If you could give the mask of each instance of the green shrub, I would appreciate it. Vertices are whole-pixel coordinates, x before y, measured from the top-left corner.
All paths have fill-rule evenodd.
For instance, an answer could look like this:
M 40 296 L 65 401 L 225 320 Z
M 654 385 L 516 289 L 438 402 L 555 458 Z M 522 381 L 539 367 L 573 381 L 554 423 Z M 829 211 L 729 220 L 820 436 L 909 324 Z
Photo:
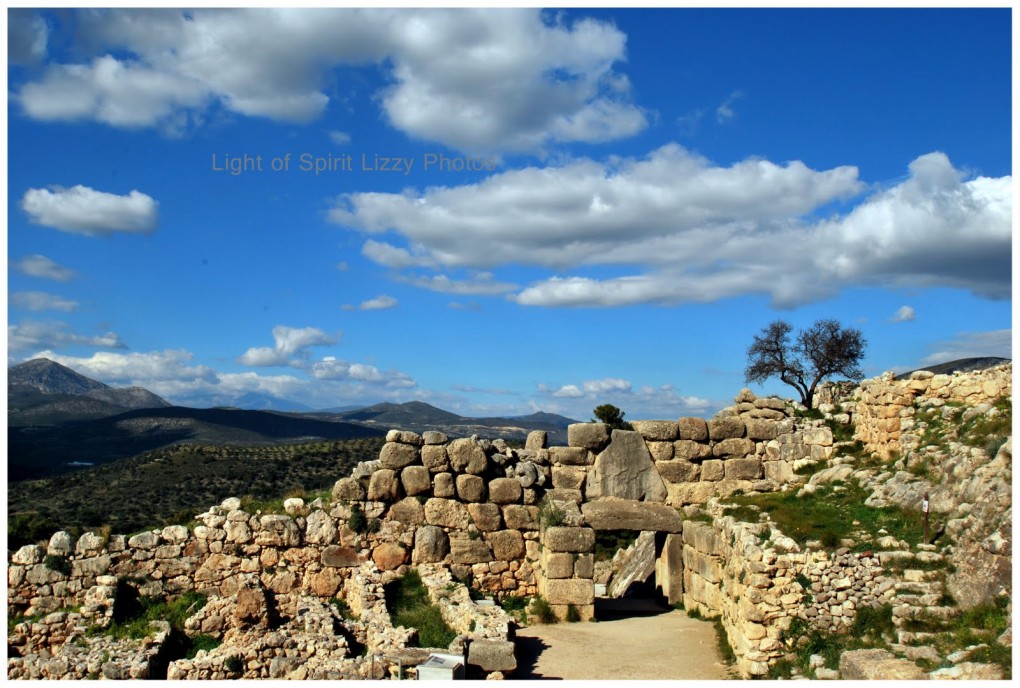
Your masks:
M 530 616 L 536 621 L 541 624 L 553 624 L 558 623 L 559 619 L 548 602 L 540 596 L 536 596 L 532 601 L 531 606 L 531 612 Z
M 335 608 L 343 619 L 350 620 L 354 618 L 351 610 L 348 604 L 345 600 L 335 597 L 329 599 L 328 603 Z
M 562 525 L 565 520 L 565 513 L 557 507 L 548 499 L 544 499 L 539 505 L 539 519 L 543 527 L 554 527 Z
M 362 535 L 368 531 L 368 520 L 359 504 L 352 504 L 351 511 L 347 524 L 351 531 Z
M 223 641 L 213 636 L 201 634 L 191 638 L 190 647 L 186 650 L 185 659 L 194 659 L 198 652 L 203 650 L 208 652 L 220 646 Z
M 521 596 L 507 596 L 501 601 L 500 605 L 503 610 L 509 613 L 523 610 L 528 606 L 529 598 Z
M 567 608 L 566 617 L 566 621 L 571 623 L 575 623 L 580 621 L 581 619 L 579 611 L 574 604 L 568 604 Z
M 717 646 L 719 652 L 725 664 L 730 665 L 736 663 L 736 656 L 729 642 L 727 633 L 721 619 L 714 619 L 714 629 L 716 634 Z
M 55 555 L 51 554 L 45 556 L 44 563 L 46 568 L 66 576 L 70 576 L 72 570 L 71 563 L 68 557 L 63 555 Z
M 224 663 L 225 670 L 231 673 L 241 673 L 245 667 L 242 659 L 239 655 L 232 655 L 227 657 Z
M 387 608 L 391 615 L 393 625 L 418 629 L 418 646 L 425 647 L 446 648 L 454 640 L 456 634 L 443 619 L 440 609 L 429 600 L 428 593 L 417 571 L 411 569 L 404 576 L 385 585 L 384 591 Z

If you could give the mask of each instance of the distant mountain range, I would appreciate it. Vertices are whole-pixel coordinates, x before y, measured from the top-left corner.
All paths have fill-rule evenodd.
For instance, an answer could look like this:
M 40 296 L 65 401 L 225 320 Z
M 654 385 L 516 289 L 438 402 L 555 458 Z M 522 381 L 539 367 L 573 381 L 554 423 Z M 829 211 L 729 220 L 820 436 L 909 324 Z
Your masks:
M 440 430 L 452 436 L 478 435 L 523 440 L 530 430 L 546 430 L 553 442 L 566 442 L 566 426 L 576 421 L 555 414 L 539 413 L 513 418 L 468 418 L 416 401 L 401 404 L 385 403 L 346 410 L 306 412 L 296 403 L 292 412 L 230 408 L 203 409 L 174 406 L 142 387 L 113 388 L 47 359 L 34 359 L 8 369 L 8 480 L 35 478 L 122 459 L 172 444 L 272 444 L 378 436 L 392 428 L 415 431 Z M 271 398 L 256 395 L 239 401 L 264 409 L 271 406 Z
M 995 357 L 974 357 L 959 359 L 940 364 L 920 368 L 897 375 L 897 379 L 909 378 L 910 374 L 919 370 L 924 370 L 929 371 L 935 374 L 951 374 L 955 372 L 966 372 L 986 369 L 1010 362 L 1010 359 Z

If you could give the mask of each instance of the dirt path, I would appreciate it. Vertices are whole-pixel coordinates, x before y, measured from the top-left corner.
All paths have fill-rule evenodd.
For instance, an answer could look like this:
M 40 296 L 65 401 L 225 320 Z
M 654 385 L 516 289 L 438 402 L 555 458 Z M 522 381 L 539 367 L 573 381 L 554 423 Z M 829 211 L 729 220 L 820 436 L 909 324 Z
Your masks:
M 688 618 L 683 611 L 672 610 L 660 613 L 641 601 L 629 604 L 630 612 L 623 610 L 622 600 L 611 601 L 607 610 L 604 605 L 597 614 L 599 622 L 531 626 L 517 631 L 518 668 L 512 679 L 565 679 L 570 680 L 603 679 L 621 680 L 634 679 L 733 679 L 719 656 L 713 623 Z

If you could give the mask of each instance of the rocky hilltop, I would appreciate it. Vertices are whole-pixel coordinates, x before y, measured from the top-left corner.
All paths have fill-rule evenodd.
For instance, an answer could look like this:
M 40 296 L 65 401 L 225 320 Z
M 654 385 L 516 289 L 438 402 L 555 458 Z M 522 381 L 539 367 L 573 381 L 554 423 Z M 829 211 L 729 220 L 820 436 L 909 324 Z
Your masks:
M 549 446 L 547 433 L 531 432 L 523 449 L 474 437 L 453 439 L 440 432 L 390 431 L 377 460 L 363 462 L 337 482 L 329 499 L 289 499 L 257 511 L 233 497 L 204 511 L 193 522 L 127 536 L 94 531 L 75 538 L 63 531 L 9 555 L 9 678 L 378 678 L 410 675 L 435 652 L 464 664 L 469 678 L 512 678 L 517 665 L 512 628 L 544 618 L 578 622 L 597 618 L 596 585 L 619 595 L 629 581 L 646 581 L 674 605 L 719 621 L 739 675 L 823 678 L 1000 678 L 1008 676 L 1011 550 L 1011 366 L 987 370 L 943 376 L 920 371 L 899 382 L 890 373 L 849 389 L 836 386 L 822 394 L 819 412 L 807 413 L 787 400 L 757 397 L 747 389 L 714 418 L 636 421 L 631 432 L 592 422 L 569 425 L 566 446 Z M 616 542 L 621 530 L 643 534 L 609 566 L 596 562 L 599 543 Z M 397 592 L 413 585 L 432 616 L 409 621 Z M 920 535 L 920 499 L 928 494 L 933 532 Z

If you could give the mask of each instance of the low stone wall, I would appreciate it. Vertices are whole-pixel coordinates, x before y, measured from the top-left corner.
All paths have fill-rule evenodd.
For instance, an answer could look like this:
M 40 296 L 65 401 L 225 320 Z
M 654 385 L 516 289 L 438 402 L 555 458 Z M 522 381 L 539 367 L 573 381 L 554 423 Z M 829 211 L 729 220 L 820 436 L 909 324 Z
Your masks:
M 927 371 L 916 371 L 905 380 L 896 380 L 893 373 L 888 372 L 879 377 L 862 382 L 857 392 L 855 439 L 861 440 L 868 451 L 873 452 L 886 459 L 902 451 L 901 440 L 907 439 L 912 429 L 916 405 L 942 406 L 948 403 L 959 403 L 969 407 L 992 402 L 1004 396 L 1011 396 L 1011 363 L 979 371 L 937 375 Z

